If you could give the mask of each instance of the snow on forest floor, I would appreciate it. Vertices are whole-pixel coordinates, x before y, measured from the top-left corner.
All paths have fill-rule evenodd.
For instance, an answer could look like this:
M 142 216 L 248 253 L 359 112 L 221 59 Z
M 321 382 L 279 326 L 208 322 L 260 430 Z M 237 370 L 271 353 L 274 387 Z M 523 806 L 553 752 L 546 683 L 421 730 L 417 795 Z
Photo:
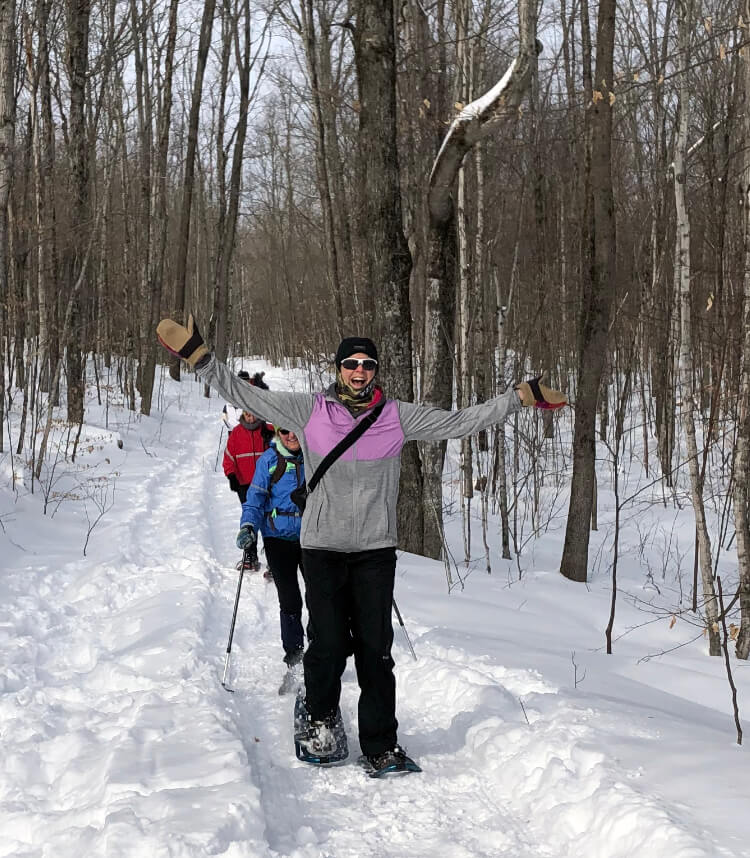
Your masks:
M 483 557 L 449 593 L 442 564 L 400 553 L 395 595 L 419 658 L 412 660 L 401 629 L 396 625 L 399 737 L 425 772 L 399 779 L 372 781 L 356 767 L 356 682 L 351 664 L 345 673 L 342 708 L 350 739 L 351 761 L 342 767 L 320 770 L 297 762 L 292 751 L 292 699 L 276 694 L 283 673 L 275 590 L 258 575 L 246 576 L 233 648 L 229 695 L 220 683 L 237 579 L 234 541 L 240 508 L 217 464 L 221 402 L 201 398 L 202 386 L 188 377 L 179 386 L 166 379 L 158 413 L 139 419 L 111 400 L 107 411 L 91 404 L 77 463 L 63 462 L 31 494 L 29 481 L 11 487 L 9 455 L 0 463 L 0 858 L 283 856 L 290 858 L 429 858 L 573 858 L 703 858 L 750 855 L 746 750 L 737 746 L 722 659 L 709 659 L 694 626 L 649 614 L 625 599 L 626 592 L 657 604 L 634 551 L 621 559 L 621 594 L 613 656 L 605 655 L 603 633 L 609 610 L 608 577 L 597 573 L 586 587 L 557 575 L 563 531 L 544 534 L 524 552 L 521 580 L 515 561 L 494 560 L 493 575 L 483 573 Z M 741 710 L 750 711 L 750 673 L 734 661 Z M 302 388 L 301 378 L 266 367 L 271 386 Z M 448 528 L 457 554 L 461 539 L 456 520 Z

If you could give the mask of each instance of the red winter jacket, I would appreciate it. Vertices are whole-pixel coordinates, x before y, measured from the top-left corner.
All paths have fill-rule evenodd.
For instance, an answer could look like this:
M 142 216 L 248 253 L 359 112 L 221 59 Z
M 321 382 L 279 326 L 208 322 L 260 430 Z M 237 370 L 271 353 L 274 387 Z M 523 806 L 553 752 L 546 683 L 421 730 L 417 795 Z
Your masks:
M 251 484 L 255 471 L 257 460 L 268 448 L 270 439 L 273 434 L 273 426 L 259 422 L 257 428 L 251 429 L 245 421 L 241 420 L 239 424 L 229 433 L 223 459 L 223 469 L 226 476 L 235 475 L 239 484 L 245 486 Z

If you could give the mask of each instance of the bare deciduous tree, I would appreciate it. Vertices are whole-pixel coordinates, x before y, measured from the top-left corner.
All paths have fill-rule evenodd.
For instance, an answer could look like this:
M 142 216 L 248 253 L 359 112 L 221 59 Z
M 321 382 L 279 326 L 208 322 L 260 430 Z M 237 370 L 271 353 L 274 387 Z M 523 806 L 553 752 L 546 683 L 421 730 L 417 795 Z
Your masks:
M 148 249 L 147 254 L 148 264 L 146 291 L 144 295 L 146 323 L 144 333 L 145 344 L 141 374 L 141 412 L 147 416 L 151 410 L 157 353 L 157 344 L 153 336 L 147 336 L 146 331 L 154 331 L 161 315 L 161 307 L 168 225 L 168 199 L 169 185 L 167 172 L 172 106 L 172 92 L 179 0 L 170 0 L 167 35 L 164 59 L 164 79 L 157 125 L 157 146 L 154 161 L 155 191 L 152 199 L 150 188 L 141 187 L 149 202 Z M 152 120 L 150 112 L 142 118 L 144 123 L 140 128 L 141 139 L 144 143 L 149 132 L 144 125 Z M 148 27 L 148 20 L 142 20 L 141 26 Z M 148 81 L 143 79 L 143 86 L 148 87 Z
M 203 91 L 203 84 L 209 52 L 215 9 L 215 0 L 204 0 L 203 13 L 201 23 L 187 132 L 187 145 L 182 186 L 183 191 L 175 261 L 173 310 L 175 318 L 185 319 L 186 272 L 191 221 L 200 110 Z M 171 359 L 170 364 L 170 374 L 173 379 L 180 380 L 180 359 Z
M 450 407 L 452 398 L 452 339 L 448 333 L 452 328 L 450 317 L 455 287 L 452 265 L 454 260 L 455 214 L 453 203 L 453 189 L 464 158 L 482 138 L 492 133 L 499 125 L 511 122 L 517 118 L 519 105 L 527 90 L 531 72 L 531 61 L 537 50 L 535 11 L 530 4 L 522 1 L 519 5 L 519 46 L 517 55 L 501 79 L 487 92 L 462 108 L 450 127 L 432 169 L 429 190 L 429 214 L 430 220 L 428 278 L 426 297 L 425 355 L 423 372 L 422 397 L 424 402 L 439 407 Z M 423 505 L 430 515 L 426 520 L 426 554 L 438 557 L 442 547 L 442 475 L 445 451 L 445 444 L 425 444 L 424 490 Z
M 6 333 L 5 297 L 8 293 L 9 240 L 8 229 L 8 206 L 13 170 L 13 158 L 16 110 L 14 85 L 15 55 L 13 34 L 15 30 L 15 0 L 3 0 L 0 4 L 0 352 L 4 352 L 0 357 L 0 451 L 3 450 L 3 428 L 5 413 L 5 359 L 4 350 L 1 346 L 2 340 Z
M 679 102 L 680 116 L 676 140 L 673 166 L 676 218 L 675 259 L 675 291 L 680 301 L 680 322 L 679 370 L 681 402 L 681 421 L 686 440 L 691 489 L 691 499 L 695 515 L 697 537 L 710 655 L 721 655 L 721 644 L 718 623 L 718 608 L 714 586 L 710 539 L 703 498 L 703 480 L 700 474 L 694 412 L 695 389 L 694 384 L 693 348 L 691 325 L 691 292 L 690 219 L 686 203 L 689 102 L 688 70 L 690 58 L 690 36 L 694 14 L 692 0 L 677 0 L 678 43 L 680 48 L 679 87 Z
M 742 355 L 738 412 L 738 427 L 734 467 L 733 500 L 737 542 L 741 620 L 736 646 L 737 656 L 746 660 L 750 652 L 750 521 L 748 517 L 748 469 L 750 465 L 750 46 L 746 42 L 740 54 L 741 85 L 744 103 L 740 123 L 743 158 L 739 189 L 743 215 L 743 246 L 744 264 L 742 318 Z M 750 2 L 746 0 L 743 7 L 743 18 L 750 22 Z
M 613 70 L 616 0 L 603 0 L 599 3 L 596 48 L 595 82 L 587 108 L 588 159 L 587 168 L 589 220 L 589 266 L 583 286 L 573 447 L 574 463 L 564 549 L 559 571 L 573 581 L 587 581 L 589 534 L 595 482 L 595 423 L 602 368 L 605 362 L 612 296 L 616 281 L 616 235 L 612 173 L 612 110 L 615 101 Z M 582 0 L 582 9 L 589 1 Z
M 382 348 L 381 372 L 389 393 L 396 398 L 413 401 L 412 332 L 409 298 L 409 283 L 412 261 L 403 227 L 397 140 L 396 79 L 396 51 L 393 6 L 373 0 L 358 0 L 353 38 L 359 95 L 359 117 L 358 142 L 360 180 L 358 232 L 366 249 L 366 283 L 373 294 L 376 312 L 376 333 Z M 401 548 L 418 553 L 422 550 L 422 484 L 421 465 L 415 442 L 405 445 L 402 455 L 398 518 Z

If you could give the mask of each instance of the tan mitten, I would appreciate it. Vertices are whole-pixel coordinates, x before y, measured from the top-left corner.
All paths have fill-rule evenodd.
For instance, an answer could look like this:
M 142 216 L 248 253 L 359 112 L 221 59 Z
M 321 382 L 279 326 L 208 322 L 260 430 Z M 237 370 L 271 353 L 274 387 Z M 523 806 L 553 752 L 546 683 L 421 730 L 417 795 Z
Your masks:
M 157 336 L 162 346 L 174 355 L 184 360 L 192 367 L 203 357 L 209 354 L 209 350 L 207 349 L 191 313 L 186 327 L 170 319 L 164 319 L 157 325 Z

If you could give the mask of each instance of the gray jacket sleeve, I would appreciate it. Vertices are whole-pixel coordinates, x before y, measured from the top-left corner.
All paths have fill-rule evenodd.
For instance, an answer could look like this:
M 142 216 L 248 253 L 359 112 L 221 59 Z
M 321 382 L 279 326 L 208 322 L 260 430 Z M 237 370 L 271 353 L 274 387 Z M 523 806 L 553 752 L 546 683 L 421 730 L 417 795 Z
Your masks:
M 511 387 L 508 391 L 484 403 L 458 410 L 450 411 L 398 400 L 400 422 L 407 441 L 414 440 L 434 441 L 465 437 L 475 434 L 491 425 L 501 422 L 522 408 L 518 393 Z
M 265 421 L 297 432 L 303 429 L 312 413 L 314 402 L 314 394 L 273 391 L 260 389 L 239 378 L 224 364 L 217 361 L 215 355 L 212 355 L 208 363 L 196 369 L 198 376 L 231 403 L 254 414 Z

